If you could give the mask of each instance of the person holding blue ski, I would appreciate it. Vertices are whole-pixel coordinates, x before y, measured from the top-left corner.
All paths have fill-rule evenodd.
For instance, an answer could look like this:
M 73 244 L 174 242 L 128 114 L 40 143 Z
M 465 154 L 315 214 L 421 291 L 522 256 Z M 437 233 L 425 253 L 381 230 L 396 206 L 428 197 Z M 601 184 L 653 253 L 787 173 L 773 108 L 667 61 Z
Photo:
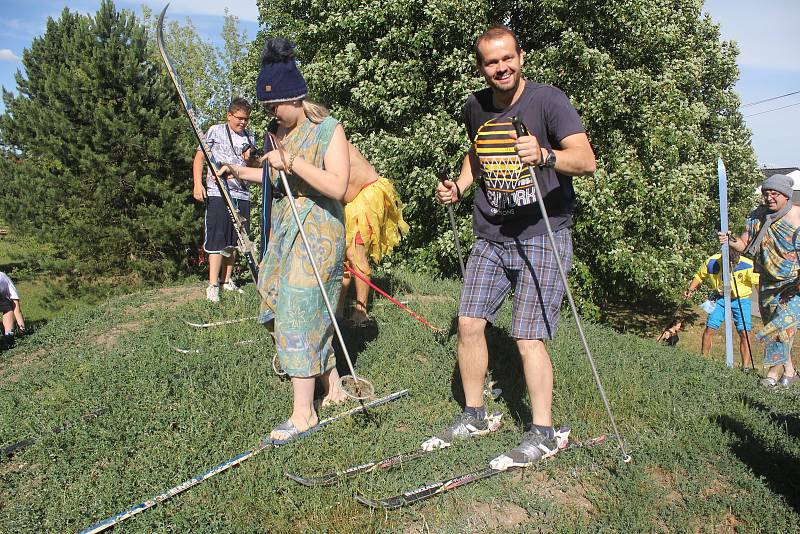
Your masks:
M 730 250 L 730 260 L 734 282 L 731 288 L 731 309 L 733 321 L 739 336 L 739 346 L 742 363 L 742 369 L 745 373 L 750 371 L 752 362 L 749 347 L 748 332 L 752 331 L 751 308 L 750 297 L 753 289 L 758 283 L 758 276 L 755 272 L 753 263 L 750 259 L 743 257 L 738 251 Z M 712 287 L 712 294 L 708 300 L 713 302 L 714 310 L 708 314 L 705 328 L 701 342 L 701 354 L 709 357 L 712 347 L 713 337 L 723 323 L 725 314 L 723 291 L 722 253 L 717 253 L 707 258 L 696 272 L 689 286 L 683 294 L 683 299 L 689 299 L 701 284 L 707 281 Z
M 747 216 L 745 231 L 738 237 L 720 232 L 719 239 L 721 243 L 729 243 L 732 249 L 752 258 L 759 276 L 759 303 L 762 320 L 766 326 L 772 325 L 773 329 L 757 333 L 756 338 L 765 342 L 764 365 L 769 367 L 767 374 L 760 382 L 765 387 L 783 386 L 789 387 L 800 379 L 792 362 L 791 349 L 798 321 L 783 321 L 790 318 L 790 310 L 800 308 L 800 295 L 798 291 L 798 279 L 800 268 L 798 263 L 797 240 L 800 233 L 800 207 L 793 205 L 791 200 L 793 193 L 793 179 L 787 175 L 777 174 L 769 177 L 762 183 L 761 190 L 763 203 Z M 780 319 L 780 326 L 776 327 L 775 319 Z

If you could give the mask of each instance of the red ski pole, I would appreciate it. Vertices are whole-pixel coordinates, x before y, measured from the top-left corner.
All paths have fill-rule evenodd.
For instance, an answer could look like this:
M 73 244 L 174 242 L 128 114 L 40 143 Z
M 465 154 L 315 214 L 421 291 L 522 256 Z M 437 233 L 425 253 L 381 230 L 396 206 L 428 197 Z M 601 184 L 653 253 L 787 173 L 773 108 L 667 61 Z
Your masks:
M 428 327 L 435 332 L 439 333 L 443 331 L 442 329 L 434 327 L 430 323 L 397 300 L 375 285 L 365 276 L 346 264 L 345 265 L 345 269 L 366 283 L 377 292 L 388 299 L 399 307 L 407 312 L 420 322 Z

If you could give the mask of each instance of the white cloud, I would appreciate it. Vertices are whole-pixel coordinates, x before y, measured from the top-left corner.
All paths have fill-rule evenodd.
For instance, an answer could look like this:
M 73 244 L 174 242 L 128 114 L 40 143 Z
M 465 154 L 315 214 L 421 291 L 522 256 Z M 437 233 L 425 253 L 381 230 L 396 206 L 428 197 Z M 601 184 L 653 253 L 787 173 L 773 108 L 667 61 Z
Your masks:
M 0 61 L 5 61 L 18 62 L 20 58 L 16 55 L 9 49 L 5 48 L 0 49 Z

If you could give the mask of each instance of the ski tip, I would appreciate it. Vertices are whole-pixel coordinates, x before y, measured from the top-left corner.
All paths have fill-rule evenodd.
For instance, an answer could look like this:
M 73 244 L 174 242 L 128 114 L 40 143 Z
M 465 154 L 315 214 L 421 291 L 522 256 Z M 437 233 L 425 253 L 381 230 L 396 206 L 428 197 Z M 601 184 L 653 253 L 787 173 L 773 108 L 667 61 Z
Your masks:
M 310 487 L 314 485 L 309 480 L 302 476 L 291 472 L 286 472 L 285 475 L 288 478 L 304 486 Z
M 170 348 L 179 353 L 186 354 L 190 354 L 194 353 L 198 354 L 202 353 L 200 349 L 186 349 L 178 347 L 174 345 L 170 344 Z
M 354 499 L 361 504 L 374 509 L 383 508 L 390 509 L 399 507 L 383 501 L 375 499 L 371 499 L 359 494 L 355 494 Z

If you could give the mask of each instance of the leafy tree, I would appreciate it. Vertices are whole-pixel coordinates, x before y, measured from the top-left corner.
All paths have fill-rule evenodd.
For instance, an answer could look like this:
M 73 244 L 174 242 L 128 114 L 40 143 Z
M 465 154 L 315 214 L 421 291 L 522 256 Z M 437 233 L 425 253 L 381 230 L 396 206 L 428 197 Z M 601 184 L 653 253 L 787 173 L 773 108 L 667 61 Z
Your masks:
M 595 176 L 576 179 L 579 198 L 575 235 L 577 253 L 573 277 L 585 313 L 596 315 L 601 304 L 618 299 L 673 298 L 701 256 L 716 248 L 713 232 L 718 226 L 715 160 L 720 153 L 728 164 L 733 222 L 738 223 L 752 202 L 751 187 L 758 179 L 755 159 L 732 86 L 738 76 L 735 44 L 721 42 L 718 27 L 706 16 L 701 16 L 702 0 L 508 0 L 473 2 L 458 0 L 341 0 L 333 1 L 259 0 L 261 18 L 269 30 L 259 35 L 258 44 L 268 35 L 286 35 L 298 44 L 298 55 L 313 96 L 331 107 L 349 134 L 382 173 L 394 179 L 406 203 L 406 213 L 413 230 L 405 242 L 405 260 L 417 267 L 456 272 L 452 240 L 444 209 L 434 202 L 435 169 L 448 164 L 452 175 L 468 145 L 459 113 L 468 94 L 484 85 L 475 68 L 471 43 L 491 21 L 506 21 L 517 32 L 527 53 L 524 74 L 530 79 L 554 84 L 565 90 L 581 114 L 599 159 Z M 457 209 L 462 238 L 470 238 L 470 198 Z M 252 46 L 251 63 L 256 65 L 259 46 Z
M 186 253 L 199 234 L 199 221 L 186 191 L 193 145 L 170 83 L 161 65 L 153 62 L 147 51 L 146 31 L 130 12 L 118 12 L 111 1 L 104 0 L 94 18 L 65 9 L 58 20 L 49 19 L 44 36 L 35 38 L 21 59 L 25 70 L 16 74 L 18 97 L 4 91 L 6 111 L 0 119 L 0 146 L 6 146 L 5 157 L 0 160 L 0 175 L 4 184 L 0 196 L 0 211 L 16 230 L 56 246 L 62 269 L 74 275 L 115 274 L 131 268 L 148 280 L 174 274 L 182 266 Z
M 239 65 L 247 60 L 249 47 L 247 32 L 239 29 L 239 18 L 229 13 L 226 7 L 221 36 L 224 42 L 223 49 L 220 54 L 223 74 L 223 85 L 228 102 L 234 97 L 245 96 L 253 91 L 253 86 L 243 84 L 241 79 L 237 74 Z M 250 98 L 251 103 L 255 100 Z
M 222 88 L 225 84 L 226 74 L 222 64 L 220 51 L 211 41 L 202 39 L 191 19 L 187 17 L 183 26 L 177 20 L 166 20 L 164 30 L 164 42 L 190 101 L 194 105 L 197 116 L 202 125 L 212 124 L 224 118 L 225 109 L 230 98 L 227 90 Z M 151 61 L 160 65 L 162 61 L 157 45 L 156 36 L 158 19 L 149 7 L 142 5 L 142 20 L 147 30 L 148 53 Z
M 223 45 L 222 50 L 211 41 L 201 37 L 191 19 L 187 17 L 184 26 L 174 20 L 165 21 L 164 36 L 165 44 L 188 97 L 194 106 L 202 127 L 224 120 L 227 106 L 232 99 L 239 96 L 246 96 L 248 93 L 237 70 L 237 66 L 247 56 L 249 45 L 246 31 L 239 29 L 239 19 L 228 12 L 226 7 L 221 34 Z M 148 50 L 153 61 L 160 64 L 162 60 L 156 43 L 157 18 L 150 8 L 142 5 L 142 19 L 148 33 Z M 252 89 L 251 85 L 246 85 L 247 89 Z

